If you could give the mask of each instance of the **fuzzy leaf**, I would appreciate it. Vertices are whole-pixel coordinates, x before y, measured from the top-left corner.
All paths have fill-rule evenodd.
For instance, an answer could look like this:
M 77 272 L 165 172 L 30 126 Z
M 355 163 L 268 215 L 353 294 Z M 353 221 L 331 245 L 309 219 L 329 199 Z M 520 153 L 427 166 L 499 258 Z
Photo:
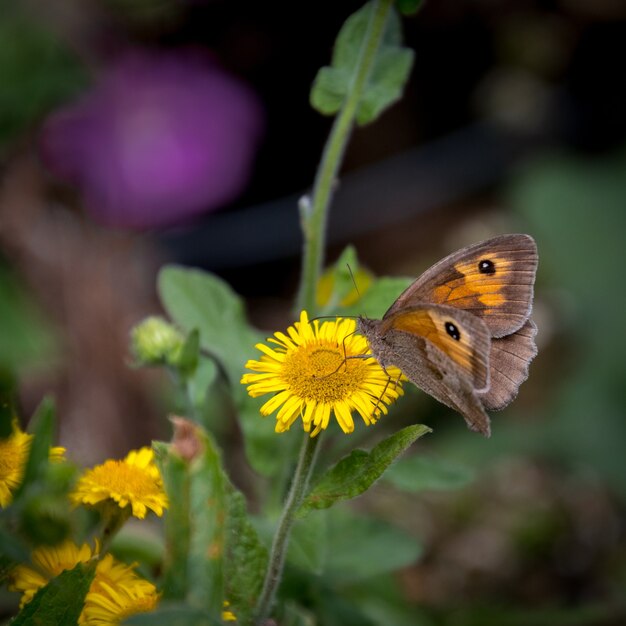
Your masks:
M 331 65 L 320 69 L 315 79 L 310 96 L 311 105 L 322 114 L 332 115 L 338 112 L 353 84 L 362 47 L 366 36 L 373 7 L 371 1 L 349 17 L 341 28 L 335 43 Z M 367 82 L 363 90 L 357 111 L 357 123 L 364 124 L 372 121 L 385 109 L 400 97 L 410 71 L 413 59 L 413 51 L 400 46 L 402 38 L 400 20 L 395 12 L 391 11 Z
M 164 559 L 163 588 L 163 599 L 168 600 L 182 600 L 186 597 L 188 584 L 187 560 L 189 552 L 190 536 L 189 503 L 189 476 L 187 463 L 177 455 L 169 453 L 168 446 L 162 444 L 155 444 L 157 461 L 163 478 L 165 490 L 168 496 L 169 506 L 164 521 L 166 550 Z
M 223 562 L 225 547 L 226 487 L 224 474 L 219 451 L 208 433 L 203 433 L 202 442 L 205 449 L 189 464 L 189 519 L 190 531 L 187 570 L 189 575 L 188 582 L 187 600 L 192 607 L 205 609 L 212 615 L 220 615 L 224 593 L 224 581 Z
M 321 478 L 306 498 L 299 510 L 300 514 L 304 514 L 313 509 L 320 509 L 327 508 L 339 501 L 350 499 L 362 494 L 382 475 L 392 462 L 410 446 L 418 438 L 432 430 L 424 425 L 411 425 L 395 433 L 375 446 L 369 453 L 362 450 L 355 450 L 347 456 L 342 459 Z
M 229 504 L 226 533 L 226 557 L 224 566 L 226 585 L 225 599 L 230 602 L 230 608 L 237 617 L 238 623 L 247 623 L 254 609 L 263 584 L 268 560 L 268 550 L 261 542 L 248 516 L 245 499 L 241 493 L 233 488 L 229 496 Z
M 82 610 L 85 597 L 89 589 L 95 574 L 95 563 L 85 564 L 80 562 L 71 570 L 64 571 L 39 590 L 31 601 L 20 612 L 12 622 L 12 626 L 74 626 L 78 624 L 78 619 Z

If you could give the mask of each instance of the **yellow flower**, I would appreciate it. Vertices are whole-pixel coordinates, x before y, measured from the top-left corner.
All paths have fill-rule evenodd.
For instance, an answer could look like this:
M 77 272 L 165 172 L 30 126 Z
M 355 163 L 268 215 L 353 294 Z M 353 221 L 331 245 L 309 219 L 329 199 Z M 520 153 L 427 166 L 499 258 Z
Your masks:
M 153 610 L 158 603 L 159 596 L 154 585 L 136 575 L 133 566 L 128 566 L 116 560 L 108 553 L 97 565 L 94 579 L 87 594 L 79 620 L 80 626 L 114 626 L 133 614 Z M 63 571 L 72 569 L 80 562 L 86 562 L 93 558 L 95 553 L 87 543 L 79 547 L 69 540 L 57 546 L 37 548 L 32 555 L 32 562 L 36 569 L 23 565 L 18 566 L 12 571 L 10 590 L 22 592 L 20 608 L 32 600 L 37 591 Z
M 354 358 L 370 354 L 366 339 L 355 333 L 356 323 L 351 318 L 321 323 L 317 320 L 310 323 L 306 311 L 302 311 L 299 321 L 287 330 L 288 336 L 280 331 L 267 340 L 278 347 L 275 348 L 260 343 L 256 346 L 263 354 L 260 359 L 247 361 L 246 367 L 254 372 L 243 375 L 241 383 L 248 386 L 248 392 L 253 398 L 270 392 L 276 394 L 261 407 L 261 414 L 266 416 L 278 409 L 275 432 L 286 432 L 298 417 L 302 418 L 304 430 L 314 436 L 327 427 L 332 412 L 343 431 L 348 434 L 355 429 L 351 411 L 356 410 L 367 425 L 375 423 L 381 412 L 387 413 L 387 406 L 403 393 L 398 381 L 401 374 L 398 369 L 389 370 L 391 380 L 374 358 Z
M 115 460 L 107 460 L 102 464 L 84 472 L 70 496 L 71 501 L 75 504 L 95 505 L 113 501 L 123 510 L 129 505 L 134 516 L 142 519 L 146 516 L 148 508 L 161 517 L 168 503 L 159 471 L 155 463 L 152 449 L 145 447 L 138 450 L 131 451 L 123 461 Z
M 230 606 L 230 602 L 224 600 L 223 605 L 223 610 L 221 616 L 222 621 L 229 622 L 237 621 L 236 615 L 228 607 Z
M 94 580 L 86 597 L 85 604 L 79 620 L 80 626 L 106 626 L 118 624 L 126 618 L 137 613 L 153 611 L 159 602 L 159 595 L 154 585 L 148 581 L 137 576 L 133 570 L 135 566 L 129 566 L 115 560 L 112 555 L 108 554 L 98 563 Z
M 12 425 L 13 431 L 9 437 L 0 440 L 0 507 L 4 508 L 10 504 L 14 493 L 17 488 L 21 484 L 33 436 L 22 431 L 15 420 Z M 65 449 L 61 447 L 54 447 L 50 449 L 49 457 L 51 461 L 59 461 L 63 460 Z

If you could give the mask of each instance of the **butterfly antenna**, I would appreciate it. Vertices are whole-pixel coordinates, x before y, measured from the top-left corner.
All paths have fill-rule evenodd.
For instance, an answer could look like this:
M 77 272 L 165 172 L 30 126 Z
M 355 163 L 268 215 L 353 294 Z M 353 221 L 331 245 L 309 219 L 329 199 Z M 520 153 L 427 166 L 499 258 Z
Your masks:
M 346 264 L 348 270 L 353 283 L 354 287 L 359 299 L 362 297 L 358 288 L 357 283 L 350 265 Z

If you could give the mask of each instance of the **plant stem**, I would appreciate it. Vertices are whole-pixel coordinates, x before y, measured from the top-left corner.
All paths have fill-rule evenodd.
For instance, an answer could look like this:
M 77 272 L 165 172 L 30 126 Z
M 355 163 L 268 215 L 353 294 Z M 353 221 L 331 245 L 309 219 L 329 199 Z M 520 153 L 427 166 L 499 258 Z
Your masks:
M 393 0 L 375 0 L 362 47 L 361 48 L 353 80 L 344 102 L 335 120 L 324 149 L 321 161 L 316 174 L 313 190 L 311 208 L 302 210 L 302 221 L 305 240 L 300 291 L 298 297 L 298 307 L 314 314 L 316 307 L 316 290 L 324 259 L 327 217 L 337 175 L 353 125 L 358 106 L 365 86 L 374 62 Z
M 301 208 L 301 217 L 304 236 L 303 263 L 298 305 L 313 315 L 316 309 L 316 290 L 324 258 L 327 218 L 335 182 L 350 134 L 352 130 L 359 103 L 373 65 L 393 0 L 374 0 L 368 25 L 357 61 L 352 81 L 343 104 L 334 122 L 315 177 L 311 206 Z M 256 610 L 255 623 L 261 626 L 270 615 L 283 569 L 291 532 L 297 511 L 306 495 L 310 478 L 314 467 L 321 436 L 310 438 L 307 432 L 303 443 L 294 476 L 275 535 L 270 554 L 268 568 Z
M 270 615 L 276 592 L 281 577 L 290 536 L 296 513 L 307 492 L 310 478 L 314 467 L 321 436 L 311 437 L 306 432 L 305 434 L 293 480 L 274 538 L 270 554 L 268 567 L 262 591 L 258 602 L 255 623 L 261 625 Z

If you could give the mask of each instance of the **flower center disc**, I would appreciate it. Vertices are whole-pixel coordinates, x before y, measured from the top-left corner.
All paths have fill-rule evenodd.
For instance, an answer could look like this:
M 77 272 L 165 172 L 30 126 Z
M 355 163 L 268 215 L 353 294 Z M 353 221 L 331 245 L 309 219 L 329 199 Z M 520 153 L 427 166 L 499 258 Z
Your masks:
M 343 352 L 343 348 L 336 345 L 321 346 L 317 343 L 307 346 L 303 346 L 292 354 L 286 362 L 284 375 L 293 392 L 302 398 L 331 403 L 344 399 L 357 390 L 367 375 L 367 368 L 365 359 L 346 359 Z

